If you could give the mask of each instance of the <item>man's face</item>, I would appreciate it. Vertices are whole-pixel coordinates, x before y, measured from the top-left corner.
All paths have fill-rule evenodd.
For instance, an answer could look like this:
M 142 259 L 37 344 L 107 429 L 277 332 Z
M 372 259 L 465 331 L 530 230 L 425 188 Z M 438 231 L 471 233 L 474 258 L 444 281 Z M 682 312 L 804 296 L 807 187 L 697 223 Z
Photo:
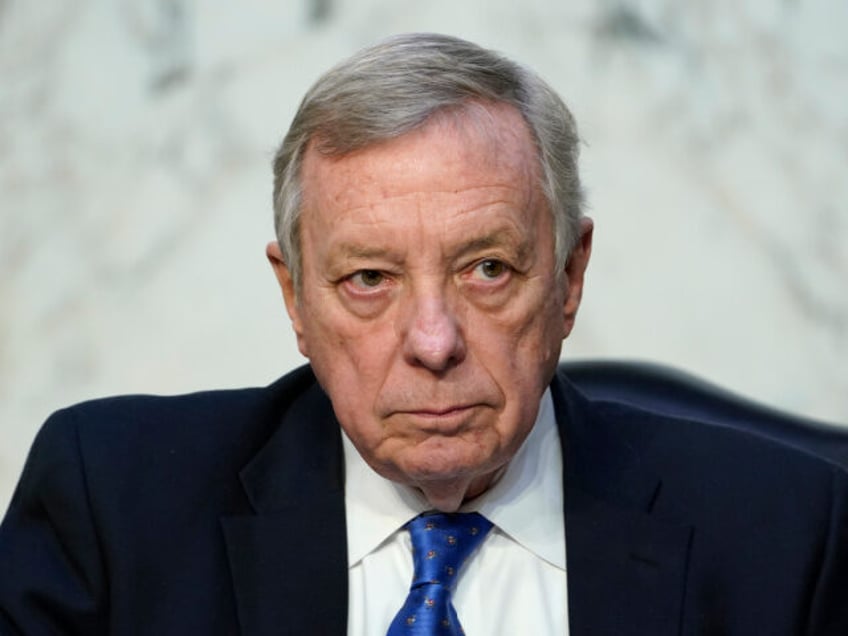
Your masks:
M 521 116 L 509 106 L 489 106 L 481 113 L 437 117 L 418 131 L 342 157 L 326 157 L 309 147 L 302 170 L 303 206 L 301 221 L 302 287 L 298 297 L 275 245 L 269 247 L 302 353 L 309 358 L 342 426 L 367 463 L 384 477 L 420 488 L 433 506 L 448 511 L 486 489 L 499 469 L 514 455 L 534 424 L 541 396 L 555 369 L 563 338 L 569 333 L 579 301 L 592 230 L 587 222 L 582 240 L 562 277 L 555 270 L 552 221 L 538 183 L 538 168 L 531 139 Z

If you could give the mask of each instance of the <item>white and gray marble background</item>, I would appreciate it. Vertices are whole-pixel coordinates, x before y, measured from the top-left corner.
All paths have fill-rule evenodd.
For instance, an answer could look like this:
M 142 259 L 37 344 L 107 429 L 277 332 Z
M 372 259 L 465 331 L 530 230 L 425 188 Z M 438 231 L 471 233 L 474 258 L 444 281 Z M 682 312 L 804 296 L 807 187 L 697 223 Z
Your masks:
M 848 424 L 848 19 L 845 0 L 690 0 L 474 0 L 307 0 L 220 2 L 209 0 L 0 0 L 0 509 L 4 509 L 36 429 L 51 411 L 74 401 L 112 393 L 184 391 L 266 383 L 300 362 L 263 248 L 272 235 L 269 162 L 303 92 L 319 73 L 342 57 L 392 32 L 428 29 L 462 35 L 532 65 L 560 90 L 582 126 L 584 175 L 598 230 L 582 316 L 563 354 L 568 357 L 635 357 L 671 363 L 761 401 L 812 416 Z

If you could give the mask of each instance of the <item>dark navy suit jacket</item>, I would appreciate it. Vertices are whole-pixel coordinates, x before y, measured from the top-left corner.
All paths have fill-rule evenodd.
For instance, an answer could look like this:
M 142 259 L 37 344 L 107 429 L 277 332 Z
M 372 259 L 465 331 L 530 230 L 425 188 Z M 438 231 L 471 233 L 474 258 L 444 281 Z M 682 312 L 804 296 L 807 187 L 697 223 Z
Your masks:
M 330 404 L 306 366 L 263 389 L 202 393 L 178 397 L 119 397 L 86 403 L 55 413 L 39 433 L 0 531 L 0 633 L 6 634 L 299 635 L 345 634 L 348 596 L 342 444 Z M 848 479 L 841 469 L 797 450 L 733 430 L 664 417 L 613 403 L 591 403 L 559 375 L 551 385 L 563 450 L 569 617 L 572 635 L 848 636 Z

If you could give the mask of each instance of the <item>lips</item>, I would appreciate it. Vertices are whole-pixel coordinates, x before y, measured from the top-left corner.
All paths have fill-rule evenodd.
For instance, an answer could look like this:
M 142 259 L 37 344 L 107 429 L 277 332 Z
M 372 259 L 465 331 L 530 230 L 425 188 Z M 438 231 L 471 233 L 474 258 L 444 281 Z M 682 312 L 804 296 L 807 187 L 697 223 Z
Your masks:
M 425 417 L 430 416 L 435 417 L 439 417 L 459 412 L 466 411 L 474 407 L 472 406 L 453 406 L 440 409 L 425 409 L 415 410 L 415 409 L 403 411 L 409 414 L 421 416 Z
M 411 425 L 418 430 L 425 433 L 454 434 L 466 428 L 479 405 L 467 405 L 420 409 L 406 409 L 393 412 L 390 418 L 402 421 Z

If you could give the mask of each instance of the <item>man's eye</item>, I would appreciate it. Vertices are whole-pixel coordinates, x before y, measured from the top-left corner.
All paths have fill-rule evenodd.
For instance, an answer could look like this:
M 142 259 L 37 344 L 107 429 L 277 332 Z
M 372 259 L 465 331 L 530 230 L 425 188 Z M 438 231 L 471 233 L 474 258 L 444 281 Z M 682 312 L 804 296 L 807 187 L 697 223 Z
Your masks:
M 351 282 L 356 286 L 362 288 L 372 288 L 381 284 L 385 279 L 384 275 L 380 272 L 376 270 L 362 270 L 357 272 L 350 277 Z
M 499 277 L 505 273 L 507 269 L 506 265 L 502 261 L 491 259 L 487 259 L 477 264 L 474 269 L 474 274 L 479 277 L 484 279 L 493 280 Z

